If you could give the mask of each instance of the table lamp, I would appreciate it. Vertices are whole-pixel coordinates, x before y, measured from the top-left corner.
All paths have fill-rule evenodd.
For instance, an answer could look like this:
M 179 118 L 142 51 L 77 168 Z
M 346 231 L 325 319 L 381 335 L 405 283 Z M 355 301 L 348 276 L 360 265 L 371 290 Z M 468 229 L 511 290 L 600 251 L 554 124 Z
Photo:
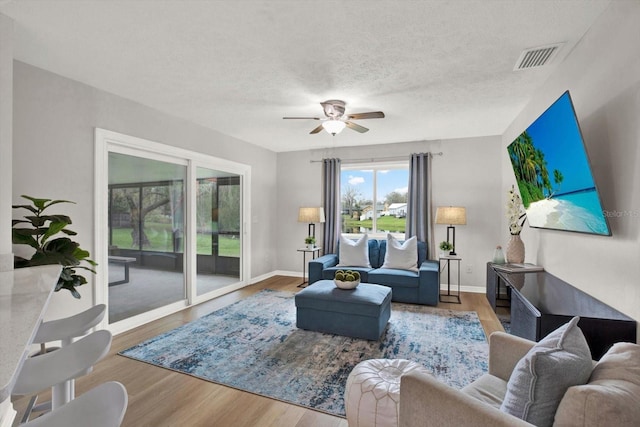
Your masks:
M 438 207 L 436 212 L 435 223 L 438 224 L 447 224 L 447 241 L 452 243 L 453 247 L 449 254 L 454 256 L 457 255 L 455 251 L 456 250 L 455 237 L 455 229 L 454 225 L 466 225 L 466 209 L 463 207 L 456 207 L 451 206 L 447 207 Z M 450 229 L 452 233 L 452 240 L 450 241 Z
M 305 222 L 309 224 L 308 229 L 308 236 L 313 236 L 315 239 L 315 223 L 325 223 L 325 217 L 323 207 L 300 207 L 299 209 L 298 222 Z

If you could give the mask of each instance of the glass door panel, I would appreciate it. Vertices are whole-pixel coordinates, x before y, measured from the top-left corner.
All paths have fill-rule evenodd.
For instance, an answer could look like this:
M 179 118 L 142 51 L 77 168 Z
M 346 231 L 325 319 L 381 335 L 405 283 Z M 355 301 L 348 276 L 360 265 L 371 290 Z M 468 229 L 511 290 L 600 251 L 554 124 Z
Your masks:
M 196 171 L 197 178 L 196 187 L 197 256 L 197 296 L 201 295 L 240 281 L 241 227 L 241 183 L 240 176 L 199 166 Z
M 109 324 L 186 299 L 184 264 L 185 193 L 186 166 L 177 164 L 111 152 L 109 156 L 109 234 L 108 270 L 109 278 Z

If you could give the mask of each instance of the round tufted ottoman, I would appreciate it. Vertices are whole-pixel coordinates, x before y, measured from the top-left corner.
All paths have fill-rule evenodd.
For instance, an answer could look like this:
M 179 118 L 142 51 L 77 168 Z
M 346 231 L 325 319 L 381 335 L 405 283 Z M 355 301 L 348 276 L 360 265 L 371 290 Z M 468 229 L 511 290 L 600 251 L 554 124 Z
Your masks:
M 399 412 L 400 380 L 402 375 L 411 371 L 416 370 L 430 373 L 425 367 L 409 360 L 399 359 L 371 359 L 359 363 L 348 376 L 344 397 L 346 414 L 349 427 L 388 426 L 398 426 Z

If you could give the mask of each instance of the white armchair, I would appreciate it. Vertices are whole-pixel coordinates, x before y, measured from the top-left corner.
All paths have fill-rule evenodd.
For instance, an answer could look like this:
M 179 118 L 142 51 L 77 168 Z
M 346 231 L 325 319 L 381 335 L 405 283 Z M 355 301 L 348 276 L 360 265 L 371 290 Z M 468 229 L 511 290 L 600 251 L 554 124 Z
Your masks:
M 402 377 L 400 391 L 400 427 L 451 426 L 461 427 L 470 426 L 532 426 L 527 422 L 501 411 L 500 406 L 506 393 L 507 383 L 516 364 L 533 346 L 533 342 L 497 331 L 490 336 L 489 372 L 462 390 L 455 389 L 440 382 L 428 374 L 413 372 Z M 628 343 L 618 343 L 596 364 L 587 384 L 570 387 L 563 397 L 555 414 L 554 426 L 640 426 L 640 345 Z

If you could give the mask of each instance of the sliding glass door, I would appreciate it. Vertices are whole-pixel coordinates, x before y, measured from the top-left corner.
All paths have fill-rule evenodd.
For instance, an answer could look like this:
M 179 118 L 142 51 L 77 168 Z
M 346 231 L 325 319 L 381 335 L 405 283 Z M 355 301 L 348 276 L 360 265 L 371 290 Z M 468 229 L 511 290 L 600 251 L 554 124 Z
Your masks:
M 186 296 L 184 270 L 185 191 L 186 166 L 117 153 L 109 153 L 109 169 L 108 264 L 109 322 L 113 323 L 169 304 L 184 300 Z
M 197 210 L 196 214 L 197 228 L 197 295 L 199 296 L 238 281 L 240 274 L 241 246 L 241 176 L 207 168 L 197 167 Z
M 96 259 L 99 264 L 98 285 L 96 289 L 96 303 L 106 303 L 108 307 L 108 328 L 117 333 L 186 307 L 246 286 L 250 276 L 247 247 L 244 242 L 250 234 L 244 218 L 250 217 L 249 204 L 250 166 L 100 129 L 96 129 Z

